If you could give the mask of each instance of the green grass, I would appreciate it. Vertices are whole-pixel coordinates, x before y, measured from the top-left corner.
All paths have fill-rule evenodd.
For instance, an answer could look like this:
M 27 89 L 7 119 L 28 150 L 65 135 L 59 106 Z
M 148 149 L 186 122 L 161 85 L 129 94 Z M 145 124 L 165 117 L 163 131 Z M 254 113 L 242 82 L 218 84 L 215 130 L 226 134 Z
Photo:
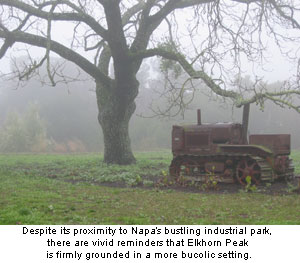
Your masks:
M 153 152 L 151 153 L 137 153 L 137 165 L 121 167 L 117 166 L 108 166 L 102 163 L 98 154 L 71 155 L 0 155 L 0 224 L 300 224 L 300 195 L 295 194 L 279 195 L 268 195 L 260 193 L 238 193 L 234 194 L 190 193 L 168 190 L 131 188 L 137 184 L 150 184 L 151 179 L 161 175 L 162 171 L 166 170 L 171 160 L 171 155 L 167 152 Z M 119 188 L 114 188 L 98 185 L 103 182 L 120 182 L 127 187 Z M 293 153 L 295 165 L 299 172 L 300 152 Z
M 32 155 L 28 154 L 12 155 L 0 155 L 0 161 L 3 165 L 0 165 L 3 169 L 10 170 L 15 174 L 24 174 L 37 175 L 51 178 L 55 178 L 67 181 L 84 181 L 96 183 L 101 183 L 120 182 L 130 186 L 133 186 L 142 182 L 142 178 L 146 181 L 160 176 L 162 172 L 167 170 L 172 157 L 169 152 L 153 152 L 143 153 L 137 153 L 137 165 L 120 166 L 116 165 L 107 165 L 102 162 L 102 156 L 98 154 L 59 155 Z

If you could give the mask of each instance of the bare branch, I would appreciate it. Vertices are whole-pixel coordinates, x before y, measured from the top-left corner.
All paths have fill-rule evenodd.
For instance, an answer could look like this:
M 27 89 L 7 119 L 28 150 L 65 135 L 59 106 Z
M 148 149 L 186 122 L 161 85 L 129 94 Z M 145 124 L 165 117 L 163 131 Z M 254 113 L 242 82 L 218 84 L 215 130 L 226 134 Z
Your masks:
M 300 25 L 294 17 L 294 13 L 292 8 L 290 7 L 292 6 L 282 5 L 284 6 L 277 4 L 278 3 L 274 0 L 269 0 L 269 1 L 271 4 L 279 14 L 282 17 L 291 23 L 294 28 L 300 29 Z M 283 9 L 284 7 L 290 10 L 291 14 L 289 15 L 285 13 Z
M 77 65 L 95 79 L 104 83 L 110 82 L 110 78 L 106 76 L 94 65 L 85 58 L 74 51 L 55 41 L 51 39 L 51 50 L 67 60 L 71 61 Z M 20 42 L 43 48 L 47 48 L 48 41 L 47 38 L 23 32 L 9 32 L 9 37 L 15 42 Z M 0 38 L 7 38 L 7 33 L 0 30 Z
M 275 102 L 279 102 L 295 110 L 300 113 L 300 108 L 288 102 L 288 100 L 283 100 L 282 97 L 289 97 L 293 95 L 300 95 L 300 89 L 288 90 L 284 90 L 277 92 L 258 92 L 254 95 L 249 98 L 243 98 L 243 92 L 237 92 L 232 89 L 226 89 L 217 84 L 216 80 L 211 77 L 202 70 L 195 70 L 192 64 L 189 63 L 182 54 L 173 52 L 168 50 L 158 49 L 150 49 L 132 56 L 132 59 L 138 59 L 155 56 L 159 56 L 164 58 L 178 62 L 189 76 L 193 79 L 200 79 L 216 94 L 222 97 L 228 98 L 232 99 L 236 107 L 240 107 L 247 104 L 262 101 L 266 98 Z M 252 87 L 251 91 L 254 89 Z
M 143 59 L 154 56 L 160 56 L 167 62 L 172 61 L 174 73 L 179 68 L 178 75 L 183 68 L 190 79 L 199 79 L 216 94 L 225 98 L 230 98 L 239 107 L 244 104 L 256 102 L 263 105 L 265 100 L 272 98 L 274 103 L 292 107 L 289 98 L 295 95 L 299 95 L 299 69 L 292 89 L 286 87 L 274 94 L 268 93 L 262 83 L 262 79 L 256 76 L 252 87 L 241 87 L 232 85 L 234 76 L 243 74 L 243 62 L 247 57 L 247 62 L 264 64 L 267 60 L 266 52 L 268 45 L 265 35 L 270 35 L 283 55 L 290 59 L 299 60 L 299 51 L 290 51 L 285 44 L 287 41 L 300 43 L 300 38 L 295 31 L 300 29 L 298 20 L 300 11 L 299 4 L 291 0 L 155 0 L 124 1 L 116 0 L 100 0 L 94 1 L 99 9 L 105 12 L 96 17 L 92 9 L 92 5 L 88 5 L 89 1 L 52 0 L 42 1 L 0 0 L 1 16 L 5 16 L 4 23 L 0 24 L 0 38 L 4 39 L 0 52 L 0 59 L 15 42 L 21 42 L 36 46 L 42 47 L 46 50 L 47 68 L 49 78 L 53 85 L 55 71 L 50 66 L 50 52 L 54 52 L 75 63 L 94 78 L 105 83 L 111 83 L 108 67 L 112 57 L 113 58 L 116 82 L 125 86 L 121 79 L 132 75 L 131 81 L 140 68 Z M 73 36 L 70 49 L 51 39 L 51 28 L 54 21 L 75 21 Z M 185 20 L 188 34 L 180 32 L 184 30 L 176 15 L 182 10 L 190 10 L 192 15 Z M 71 49 L 81 48 L 91 54 L 91 62 Z M 165 79 L 169 86 L 175 87 L 168 75 Z M 11 27 L 10 18 L 18 25 L 14 31 Z M 183 103 L 182 96 L 173 96 L 174 100 Z M 156 38 L 156 29 L 164 31 L 162 35 Z M 37 35 L 25 32 L 33 29 L 37 30 Z M 42 63 L 43 59 L 30 69 L 29 72 Z M 285 29 L 292 29 L 292 35 L 285 33 Z M 105 19 L 107 30 L 100 24 Z M 169 42 L 174 49 L 164 48 Z M 188 48 L 188 54 L 184 56 L 184 48 Z M 41 26 L 35 22 L 46 22 Z M 137 90 L 133 91 L 132 98 L 136 95 Z M 179 94 L 186 93 L 176 90 Z M 185 40 L 179 40 L 183 36 Z M 126 87 L 127 91 L 131 88 Z
M 123 26 L 127 24 L 133 16 L 137 14 L 138 12 L 142 11 L 146 4 L 144 1 L 139 1 L 138 3 L 130 8 L 123 14 L 122 18 L 122 22 Z
M 9 39 L 5 39 L 5 40 L 2 46 L 1 45 L 0 54 L 0 59 L 5 55 L 8 49 L 12 46 L 14 42 Z
M 54 86 L 56 85 L 53 74 L 51 73 L 50 64 L 50 59 L 51 41 L 51 24 L 53 13 L 56 7 L 57 3 L 55 5 L 55 2 L 52 6 L 50 11 L 48 15 L 47 35 L 46 55 L 45 56 L 47 60 L 47 73 L 53 87 Z
M 106 30 L 92 17 L 85 13 L 79 8 L 75 5 L 70 2 L 66 0 L 62 0 L 58 1 L 47 2 L 47 5 L 55 3 L 58 4 L 64 4 L 74 9 L 77 13 L 72 12 L 66 13 L 53 13 L 52 20 L 57 21 L 73 21 L 84 22 L 89 26 L 98 34 L 105 39 L 106 37 Z M 0 4 L 5 5 L 11 7 L 17 8 L 29 14 L 43 19 L 48 20 L 48 12 L 40 9 L 46 5 L 45 3 L 39 6 L 39 8 L 35 8 L 32 6 L 23 2 L 16 0 L 0 0 Z
M 23 70 L 23 72 L 18 72 L 18 78 L 20 81 L 24 80 L 28 80 L 43 64 L 47 59 L 47 58 L 46 54 L 38 63 L 35 61 L 31 61 L 32 63 L 28 66 L 26 66 Z M 18 68 L 16 64 L 15 62 L 15 67 Z

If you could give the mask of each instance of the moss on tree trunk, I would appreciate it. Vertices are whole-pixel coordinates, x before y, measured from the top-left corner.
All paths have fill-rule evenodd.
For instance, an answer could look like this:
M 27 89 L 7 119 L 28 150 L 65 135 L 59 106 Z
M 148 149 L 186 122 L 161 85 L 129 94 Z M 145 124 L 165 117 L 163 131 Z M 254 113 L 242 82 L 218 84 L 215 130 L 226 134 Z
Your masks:
M 114 164 L 118 164 L 123 165 L 135 163 L 135 159 L 132 152 L 131 147 L 128 129 L 129 125 L 129 120 L 125 119 L 123 120 L 118 120 L 102 121 L 101 125 L 104 137 L 104 146 L 105 144 L 104 153 L 104 162 Z
M 134 81 L 130 84 L 132 85 L 130 89 L 126 89 L 125 85 L 119 86 L 115 81 L 112 82 L 110 87 L 105 87 L 98 83 L 96 88 L 98 108 L 99 112 L 98 115 L 98 119 L 102 129 L 104 138 L 104 163 L 124 165 L 135 163 L 135 159 L 131 147 L 129 132 L 129 121 L 135 110 L 136 106 L 134 100 L 136 96 L 138 87 L 138 82 Z M 129 85 L 128 80 L 125 82 L 126 86 Z M 120 93 L 120 89 L 123 89 L 125 91 Z

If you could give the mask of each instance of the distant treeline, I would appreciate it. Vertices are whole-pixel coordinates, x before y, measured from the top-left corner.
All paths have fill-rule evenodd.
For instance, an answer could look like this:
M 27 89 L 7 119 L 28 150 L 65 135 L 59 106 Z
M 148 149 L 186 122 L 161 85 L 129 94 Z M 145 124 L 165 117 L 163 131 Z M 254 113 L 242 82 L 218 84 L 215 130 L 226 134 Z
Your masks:
M 68 152 L 103 151 L 103 143 L 101 129 L 97 120 L 97 112 L 94 82 L 88 80 L 75 82 L 68 85 L 60 84 L 54 87 L 44 86 L 36 79 L 32 79 L 23 87 L 16 87 L 13 81 L 9 82 L 3 82 L 0 89 L 0 152 L 7 152 Z M 139 74 L 140 90 L 137 100 L 137 110 L 130 123 L 131 140 L 133 149 L 143 151 L 161 149 L 171 149 L 171 130 L 173 124 L 184 123 L 196 123 L 196 108 L 202 108 L 202 122 L 241 122 L 242 109 L 234 109 L 230 103 L 226 104 L 206 95 L 205 92 L 196 92 L 193 102 L 185 113 L 184 117 L 178 116 L 171 119 L 161 118 L 145 118 L 153 115 L 150 105 L 155 108 L 159 107 L 163 109 L 167 107 L 167 99 L 161 97 L 164 87 L 162 77 L 159 73 L 159 67 L 151 67 L 145 65 Z M 257 105 L 251 105 L 249 133 L 292 133 L 292 148 L 300 148 L 300 115 L 291 110 L 281 108 L 271 103 L 267 103 L 262 112 Z M 68 65 L 68 72 L 74 70 L 73 65 Z M 281 84 L 275 83 L 269 86 L 273 88 Z

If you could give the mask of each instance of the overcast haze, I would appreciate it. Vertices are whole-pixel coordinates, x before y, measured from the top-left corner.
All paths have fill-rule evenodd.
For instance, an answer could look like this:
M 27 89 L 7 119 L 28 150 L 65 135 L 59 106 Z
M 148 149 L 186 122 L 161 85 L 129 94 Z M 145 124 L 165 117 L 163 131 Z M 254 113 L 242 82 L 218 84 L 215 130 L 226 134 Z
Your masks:
M 19 90 L 9 92 L 3 88 L 16 89 L 14 81 L 7 82 L 2 81 L 0 92 L 0 96 L 4 96 L 7 101 L 3 102 L 0 119 L 0 124 L 4 123 L 9 110 L 17 110 L 20 115 L 29 107 L 30 103 L 37 103 L 40 116 L 46 123 L 47 137 L 59 144 L 67 144 L 69 140 L 79 140 L 84 146 L 81 150 L 89 150 L 94 151 L 98 149 L 103 150 L 101 130 L 97 122 L 97 107 L 95 93 L 90 91 L 95 89 L 93 80 L 83 83 L 72 83 L 67 86 L 60 83 L 56 88 L 44 87 L 39 93 L 37 89 L 41 88 L 41 83 L 34 79 Z M 185 115 L 185 119 L 178 117 L 167 121 L 165 120 L 139 118 L 135 115 L 149 116 L 152 112 L 149 107 L 153 100 L 157 101 L 156 106 L 162 106 L 166 105 L 166 100 L 160 98 L 156 91 L 163 89 L 162 77 L 159 67 L 155 68 L 147 67 L 139 76 L 140 84 L 140 93 L 137 99 L 138 106 L 134 117 L 131 121 L 130 131 L 132 136 L 133 148 L 147 150 L 148 144 L 153 148 L 170 148 L 171 125 L 178 122 L 195 123 L 195 110 L 201 107 L 203 114 L 203 120 L 207 122 L 226 121 L 241 121 L 241 109 L 232 109 L 232 104 L 219 104 L 199 92 L 196 95 L 195 100 Z M 296 138 L 299 133 L 299 115 L 290 110 L 283 110 L 268 102 L 263 112 L 259 111 L 259 107 L 252 104 L 251 109 L 249 133 L 286 133 L 291 132 L 293 136 L 293 147 L 299 148 L 300 143 Z M 268 49 L 265 55 L 266 60 L 261 60 L 261 63 L 251 64 L 244 55 L 241 56 L 242 76 L 249 76 L 253 81 L 256 74 L 261 75 L 270 84 L 274 86 L 274 82 L 289 79 L 296 73 L 295 64 L 289 63 L 282 55 L 272 39 L 263 34 L 262 38 Z M 69 46 L 73 36 L 74 25 L 67 22 L 52 22 L 52 39 Z M 0 70 L 6 74 L 11 68 L 11 57 L 21 61 L 27 53 L 23 44 L 15 44 L 7 53 L 0 63 Z M 188 27 L 189 11 L 176 11 L 178 27 L 175 31 Z M 179 40 L 186 54 L 193 53 L 192 45 L 183 37 L 185 32 L 181 31 Z M 155 32 L 153 38 L 160 40 L 166 36 L 167 27 L 163 22 Z M 30 46 L 31 55 L 35 58 L 40 58 L 44 56 L 46 50 Z M 94 53 L 86 53 L 81 46 L 76 51 L 92 61 Z M 299 48 L 298 43 L 293 44 L 287 44 L 282 48 L 297 52 Z M 52 62 L 59 57 L 51 51 Z M 231 62 L 225 60 L 220 62 L 229 67 Z M 76 72 L 76 67 L 69 64 L 69 68 Z M 61 109 L 60 113 L 53 113 L 53 109 Z M 206 28 L 202 34 L 209 33 Z M 298 36 L 300 37 L 300 33 L 295 31 Z M 3 105 L 7 106 L 4 112 Z M 86 126 L 86 131 L 81 128 Z M 152 89 L 147 91 L 146 87 Z M 275 86 L 280 86 L 278 82 Z M 287 114 L 291 118 L 286 118 Z M 155 63 L 159 64 L 157 59 Z

